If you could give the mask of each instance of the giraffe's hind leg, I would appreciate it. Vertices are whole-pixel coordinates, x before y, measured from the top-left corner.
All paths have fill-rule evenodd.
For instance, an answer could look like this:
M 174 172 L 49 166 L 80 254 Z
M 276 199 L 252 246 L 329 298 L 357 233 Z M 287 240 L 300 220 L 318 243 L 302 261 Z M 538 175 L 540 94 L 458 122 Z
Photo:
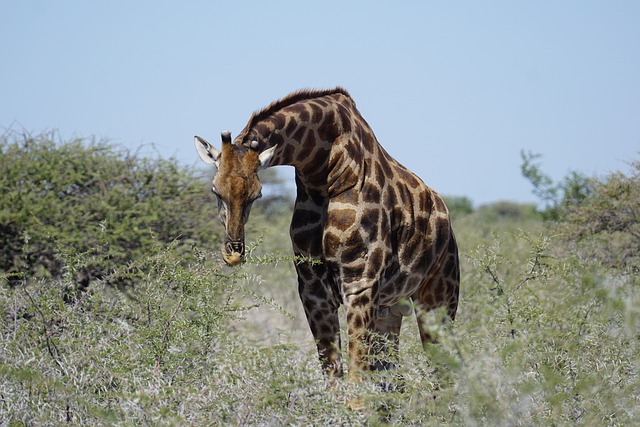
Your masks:
M 436 273 L 426 278 L 422 285 L 412 297 L 415 305 L 415 310 L 421 339 L 423 346 L 435 342 L 434 336 L 429 332 L 428 327 L 429 313 L 434 310 L 442 308 L 443 312 L 439 320 L 445 322 L 454 320 L 456 315 L 458 303 L 460 278 L 459 262 L 457 248 L 453 234 L 451 238 L 448 251 L 444 256 Z
M 399 343 L 399 337 L 402 321 L 403 314 L 396 305 L 393 307 L 382 307 L 377 310 L 373 334 L 370 338 L 370 349 L 372 359 L 371 370 L 386 370 L 395 368 L 397 358 Z
M 391 307 L 382 307 L 377 310 L 377 315 L 375 321 L 374 332 L 370 338 L 370 352 L 371 360 L 370 367 L 373 371 L 377 371 L 379 376 L 377 380 L 379 388 L 384 391 L 400 391 L 404 390 L 404 378 L 395 371 L 398 364 L 399 350 L 399 336 L 403 317 L 410 314 L 410 305 L 403 303 L 399 303 Z

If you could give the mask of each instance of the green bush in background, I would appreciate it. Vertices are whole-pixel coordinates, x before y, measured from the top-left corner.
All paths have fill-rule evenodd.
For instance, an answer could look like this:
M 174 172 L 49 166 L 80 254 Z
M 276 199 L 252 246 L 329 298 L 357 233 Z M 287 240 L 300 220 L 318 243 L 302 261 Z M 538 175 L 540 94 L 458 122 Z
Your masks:
M 630 164 L 631 170 L 628 174 L 617 172 L 610 174 L 602 179 L 590 179 L 591 195 L 578 204 L 566 207 L 565 219 L 560 228 L 565 242 L 574 243 L 582 256 L 610 267 L 628 270 L 636 274 L 640 272 L 640 161 L 635 161 Z
M 141 157 L 104 142 L 80 139 L 62 143 L 55 142 L 55 133 L 28 136 L 6 133 L 0 140 L 0 186 L 2 193 L 0 204 L 0 272 L 13 283 L 25 278 L 46 277 L 57 279 L 69 273 L 80 287 L 86 287 L 91 278 L 102 278 L 116 266 L 126 265 L 162 245 L 176 240 L 185 250 L 195 243 L 208 247 L 217 246 L 218 237 L 212 228 L 213 211 L 210 196 L 202 191 L 202 181 L 196 174 L 178 166 L 172 159 Z M 72 258 L 80 255 L 84 258 L 81 269 Z
M 566 245 L 578 251 L 581 257 L 612 267 L 627 269 L 635 273 L 640 272 L 640 161 L 629 162 L 630 170 L 627 174 L 620 171 L 611 173 L 604 177 L 587 177 L 577 172 L 572 172 L 560 182 L 556 183 L 542 171 L 540 165 L 534 162 L 541 155 L 521 152 L 523 161 L 521 168 L 524 177 L 530 181 L 534 188 L 533 192 L 540 198 L 544 205 L 543 217 L 558 223 L 557 230 Z

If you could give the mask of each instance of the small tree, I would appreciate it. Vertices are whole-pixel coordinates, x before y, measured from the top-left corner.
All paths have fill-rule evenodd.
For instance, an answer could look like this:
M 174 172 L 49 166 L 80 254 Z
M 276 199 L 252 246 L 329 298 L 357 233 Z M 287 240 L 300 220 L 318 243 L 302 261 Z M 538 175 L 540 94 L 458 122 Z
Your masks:
M 542 212 L 544 219 L 561 220 L 565 207 L 578 206 L 593 193 L 592 181 L 583 174 L 573 171 L 560 182 L 556 183 L 547 175 L 541 170 L 540 165 L 535 161 L 543 157 L 539 154 L 522 151 L 521 152 L 522 163 L 521 166 L 521 171 L 524 177 L 530 181 L 533 186 L 533 194 L 537 196 L 543 203 L 545 208 Z

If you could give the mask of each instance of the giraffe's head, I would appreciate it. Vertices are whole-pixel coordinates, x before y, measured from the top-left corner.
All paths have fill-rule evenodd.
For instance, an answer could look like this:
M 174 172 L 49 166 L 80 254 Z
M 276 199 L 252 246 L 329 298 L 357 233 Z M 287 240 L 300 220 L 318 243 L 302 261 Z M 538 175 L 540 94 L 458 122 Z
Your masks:
M 226 131 L 222 133 L 222 147 L 220 152 L 200 136 L 195 136 L 195 145 L 200 158 L 206 163 L 214 165 L 217 169 L 212 184 L 212 190 L 217 199 L 220 219 L 225 228 L 225 239 L 222 249 L 222 255 L 224 262 L 231 266 L 239 264 L 245 255 L 244 228 L 249 216 L 250 209 L 254 201 L 261 197 L 261 191 L 262 187 L 258 178 L 258 171 L 268 166 L 275 147 L 266 150 L 258 153 L 257 143 L 251 143 L 249 148 L 245 146 L 232 144 L 230 132 Z

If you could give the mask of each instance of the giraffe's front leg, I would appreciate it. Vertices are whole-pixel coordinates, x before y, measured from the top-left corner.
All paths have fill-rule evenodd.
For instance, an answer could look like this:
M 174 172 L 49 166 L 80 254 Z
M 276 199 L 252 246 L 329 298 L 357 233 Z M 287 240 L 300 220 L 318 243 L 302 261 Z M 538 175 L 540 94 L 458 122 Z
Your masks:
M 345 298 L 347 321 L 347 325 L 349 340 L 348 350 L 349 356 L 349 380 L 356 381 L 360 381 L 364 371 L 369 370 L 371 360 L 369 361 L 371 333 L 374 325 L 373 312 L 373 291 L 371 287 L 365 287 L 365 289 L 353 294 L 347 294 Z
M 299 277 L 299 286 L 300 296 L 311 332 L 315 340 L 320 361 L 324 372 L 330 382 L 343 375 L 338 310 L 339 305 L 328 296 L 329 289 L 319 280 L 307 282 Z

